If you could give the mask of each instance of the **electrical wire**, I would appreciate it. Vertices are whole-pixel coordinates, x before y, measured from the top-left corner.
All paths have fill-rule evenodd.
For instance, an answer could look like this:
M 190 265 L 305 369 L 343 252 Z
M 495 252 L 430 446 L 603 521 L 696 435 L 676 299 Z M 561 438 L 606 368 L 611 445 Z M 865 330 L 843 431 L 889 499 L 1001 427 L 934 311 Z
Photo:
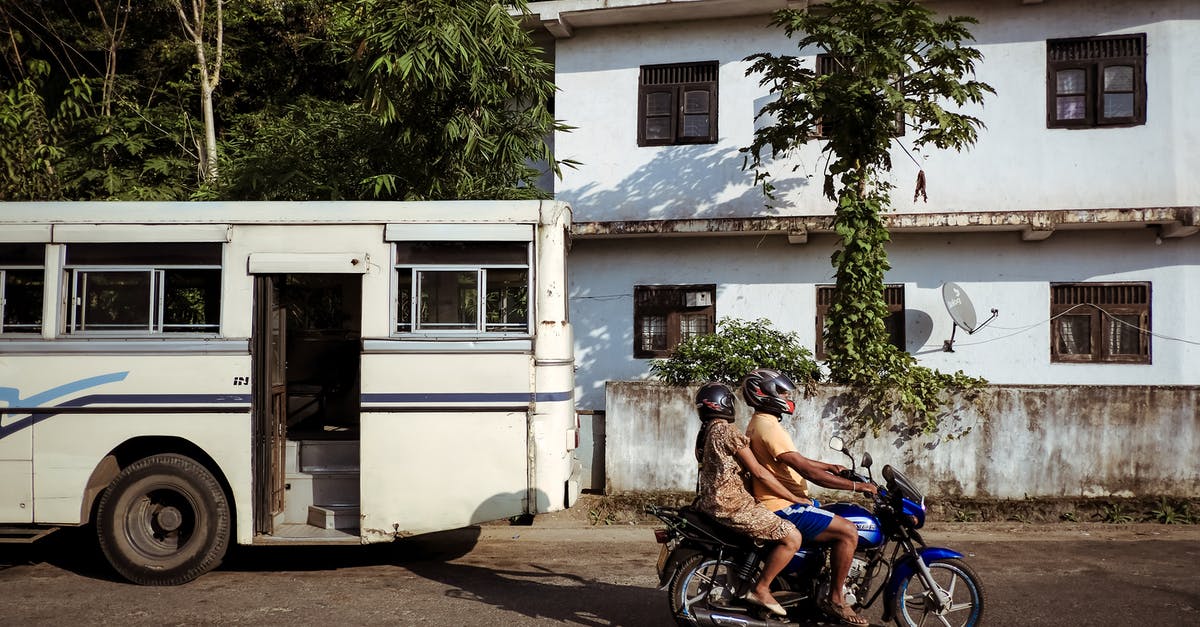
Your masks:
M 1160 339 L 1200 346 L 1200 341 L 1185 339 L 1154 332 L 1143 329 L 1139 326 L 1131 324 L 1114 316 L 1102 307 L 1093 303 L 1079 303 L 1049 318 L 1027 326 L 1018 328 L 1010 328 L 1015 331 L 1012 333 L 976 342 L 956 342 L 955 346 L 977 346 L 1019 335 L 1031 329 L 1048 323 L 1081 307 L 1092 307 L 1114 322 L 1132 328 L 1143 334 Z M 1006 327 L 995 327 L 1002 329 Z

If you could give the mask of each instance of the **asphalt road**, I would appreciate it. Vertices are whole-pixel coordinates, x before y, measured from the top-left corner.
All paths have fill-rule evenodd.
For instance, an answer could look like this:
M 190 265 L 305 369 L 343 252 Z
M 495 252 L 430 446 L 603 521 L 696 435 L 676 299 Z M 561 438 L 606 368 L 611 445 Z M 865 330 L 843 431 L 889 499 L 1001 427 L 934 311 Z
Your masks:
M 0 545 L 0 625 L 179 625 L 204 624 L 305 625 L 599 625 L 654 626 L 671 624 L 663 591 L 657 590 L 654 566 L 657 550 L 650 526 L 591 527 L 535 525 L 531 527 L 485 526 L 368 547 L 302 547 L 240 548 L 231 553 L 223 567 L 185 586 L 169 588 L 138 587 L 121 582 L 108 570 L 83 531 L 63 532 L 32 545 Z M 1200 617 L 1200 527 L 1147 525 L 944 525 L 927 530 L 927 541 L 962 551 L 984 580 L 987 599 L 985 622 L 991 625 L 1199 625 Z

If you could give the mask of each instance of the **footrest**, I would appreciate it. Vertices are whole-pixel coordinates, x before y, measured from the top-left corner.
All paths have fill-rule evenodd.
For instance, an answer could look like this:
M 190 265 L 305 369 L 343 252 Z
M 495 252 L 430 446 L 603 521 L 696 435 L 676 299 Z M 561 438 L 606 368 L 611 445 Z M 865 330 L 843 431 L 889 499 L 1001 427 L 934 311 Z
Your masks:
M 9 526 L 0 526 L 0 543 L 32 543 L 58 530 L 60 527 L 31 527 Z

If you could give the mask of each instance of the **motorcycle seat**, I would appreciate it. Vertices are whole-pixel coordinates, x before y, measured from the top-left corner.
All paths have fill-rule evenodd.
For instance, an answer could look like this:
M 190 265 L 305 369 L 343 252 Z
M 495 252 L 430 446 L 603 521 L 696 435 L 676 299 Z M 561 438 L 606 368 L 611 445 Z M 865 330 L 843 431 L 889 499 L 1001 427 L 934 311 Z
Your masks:
M 731 529 L 707 514 L 689 507 L 684 507 L 679 510 L 680 517 L 693 529 L 709 537 L 713 540 L 720 543 L 747 549 L 751 549 L 761 546 L 762 542 L 738 531 Z

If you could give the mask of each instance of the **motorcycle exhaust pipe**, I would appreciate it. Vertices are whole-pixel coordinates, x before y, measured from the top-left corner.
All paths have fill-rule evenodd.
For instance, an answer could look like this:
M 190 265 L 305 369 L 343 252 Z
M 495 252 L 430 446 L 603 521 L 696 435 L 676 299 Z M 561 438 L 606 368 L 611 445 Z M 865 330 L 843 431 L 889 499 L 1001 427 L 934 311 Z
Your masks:
M 700 608 L 692 608 L 691 611 L 699 625 L 722 627 L 780 627 L 785 623 L 763 621 L 747 615 L 715 612 Z

